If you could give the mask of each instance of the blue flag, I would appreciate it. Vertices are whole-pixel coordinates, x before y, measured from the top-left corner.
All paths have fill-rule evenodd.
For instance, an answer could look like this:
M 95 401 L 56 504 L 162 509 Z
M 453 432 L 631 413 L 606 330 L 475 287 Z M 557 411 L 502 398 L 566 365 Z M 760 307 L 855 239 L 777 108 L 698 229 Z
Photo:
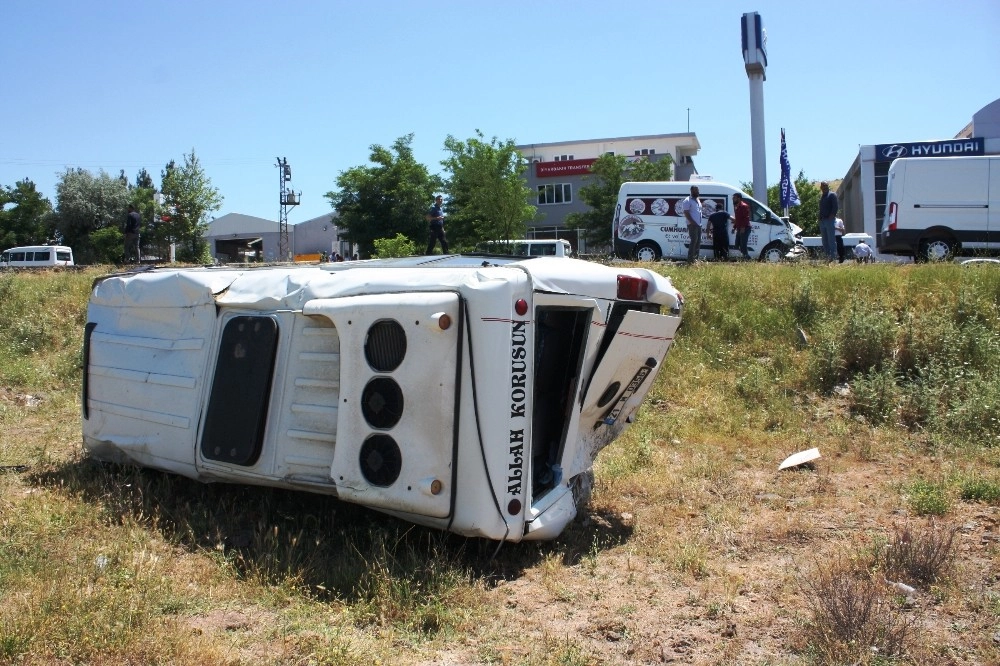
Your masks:
M 791 170 L 787 152 L 785 137 L 785 131 L 782 127 L 781 132 L 781 140 L 780 163 L 781 170 L 780 189 L 780 201 L 782 208 L 786 209 L 798 205 L 801 203 L 791 176 Z

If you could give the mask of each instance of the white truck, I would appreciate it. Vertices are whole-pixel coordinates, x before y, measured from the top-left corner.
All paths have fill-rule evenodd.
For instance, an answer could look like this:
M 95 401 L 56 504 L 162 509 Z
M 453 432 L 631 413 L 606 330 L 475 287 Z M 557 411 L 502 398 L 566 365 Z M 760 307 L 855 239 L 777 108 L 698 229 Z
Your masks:
M 970 157 L 900 158 L 892 162 L 888 173 L 885 220 L 878 241 L 878 253 L 911 256 L 917 261 L 945 260 L 963 255 L 1000 253 L 1000 156 L 974 156 Z
M 385 260 L 246 268 L 159 269 L 106 276 L 94 284 L 85 328 L 82 421 L 84 447 L 97 459 L 138 464 L 200 480 L 266 485 L 329 494 L 421 524 L 465 535 L 512 541 L 553 538 L 561 532 L 587 497 L 595 455 L 628 427 L 661 366 L 679 325 L 683 298 L 667 278 L 645 268 L 611 267 L 565 257 L 509 258 L 449 255 Z

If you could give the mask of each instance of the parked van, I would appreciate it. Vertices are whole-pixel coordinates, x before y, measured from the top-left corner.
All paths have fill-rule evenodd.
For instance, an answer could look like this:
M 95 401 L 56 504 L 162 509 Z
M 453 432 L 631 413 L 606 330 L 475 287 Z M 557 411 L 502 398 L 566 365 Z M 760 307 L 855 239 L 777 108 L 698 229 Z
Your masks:
M 613 220 L 612 234 L 615 252 L 618 257 L 643 261 L 655 261 L 662 258 L 675 259 L 687 259 L 689 236 L 685 219 L 679 207 L 681 201 L 688 196 L 692 185 L 699 187 L 705 222 L 701 239 L 700 257 L 706 258 L 713 255 L 712 225 L 707 224 L 708 216 L 720 209 L 734 213 L 733 194 L 740 193 L 750 206 L 752 227 L 748 243 L 748 252 L 751 257 L 765 261 L 778 262 L 795 249 L 796 243 L 791 226 L 765 206 L 731 185 L 713 181 L 663 181 L 659 182 L 626 182 L 621 186 Z M 735 233 L 731 223 L 728 227 L 730 253 L 737 253 Z
M 73 257 L 71 248 L 66 246 L 26 246 L 12 248 L 4 251 L 0 257 L 0 267 L 36 267 L 70 266 L 74 265 Z
M 477 245 L 476 251 L 482 253 L 501 254 L 513 256 L 564 256 L 568 257 L 572 255 L 572 247 L 568 240 L 560 239 L 522 240 L 511 240 L 487 241 Z
M 877 242 L 879 253 L 912 256 L 916 261 L 943 260 L 957 256 L 981 253 L 1000 253 L 1000 157 L 978 156 L 938 158 L 902 158 L 894 160 L 888 171 L 885 220 Z

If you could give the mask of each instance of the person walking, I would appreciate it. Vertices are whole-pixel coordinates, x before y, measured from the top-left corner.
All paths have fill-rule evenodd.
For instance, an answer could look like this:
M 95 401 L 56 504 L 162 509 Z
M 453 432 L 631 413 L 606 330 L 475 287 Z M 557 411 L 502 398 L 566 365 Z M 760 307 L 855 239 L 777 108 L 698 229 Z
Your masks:
M 427 219 L 429 223 L 429 237 L 427 249 L 425 254 L 429 255 L 433 253 L 435 242 L 440 241 L 442 250 L 442 254 L 448 254 L 448 245 L 444 230 L 443 197 L 439 194 L 436 198 L 427 215 Z
M 130 204 L 128 208 L 124 231 L 124 262 L 127 264 L 140 263 L 139 243 L 140 237 L 140 217 L 134 206 Z
M 741 193 L 734 193 L 733 198 L 735 211 L 734 222 L 734 230 L 736 234 L 736 245 L 738 250 L 741 254 L 743 259 L 749 260 L 750 256 L 748 252 L 748 242 L 751 230 L 750 213 L 750 209 L 749 204 L 745 202 Z
M 700 193 L 698 186 L 691 186 L 690 191 L 690 196 L 682 200 L 680 206 L 686 221 L 689 235 L 689 245 L 688 249 L 687 262 L 691 264 L 695 263 L 699 257 L 702 226 L 702 206 L 698 197 Z
M 835 233 L 835 224 L 839 207 L 838 200 L 836 194 L 830 191 L 828 183 L 824 181 L 820 183 L 821 195 L 819 206 L 819 223 L 823 247 L 828 260 L 833 261 L 837 256 Z
M 843 235 L 844 235 L 846 229 L 844 221 L 841 218 L 837 217 L 835 221 L 834 229 L 837 255 L 839 263 L 843 263 L 845 259 L 845 255 Z

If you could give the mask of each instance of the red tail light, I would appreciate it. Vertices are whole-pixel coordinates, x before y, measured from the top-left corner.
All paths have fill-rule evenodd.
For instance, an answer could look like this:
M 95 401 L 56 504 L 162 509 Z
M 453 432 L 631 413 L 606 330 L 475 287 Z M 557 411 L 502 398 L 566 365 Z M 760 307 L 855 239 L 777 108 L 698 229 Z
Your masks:
M 897 202 L 890 202 L 889 206 L 887 219 L 888 223 L 887 228 L 890 231 L 895 231 L 897 223 Z
M 624 275 L 618 275 L 617 280 L 617 298 L 622 300 L 645 301 L 648 288 L 648 282 L 646 279 Z

